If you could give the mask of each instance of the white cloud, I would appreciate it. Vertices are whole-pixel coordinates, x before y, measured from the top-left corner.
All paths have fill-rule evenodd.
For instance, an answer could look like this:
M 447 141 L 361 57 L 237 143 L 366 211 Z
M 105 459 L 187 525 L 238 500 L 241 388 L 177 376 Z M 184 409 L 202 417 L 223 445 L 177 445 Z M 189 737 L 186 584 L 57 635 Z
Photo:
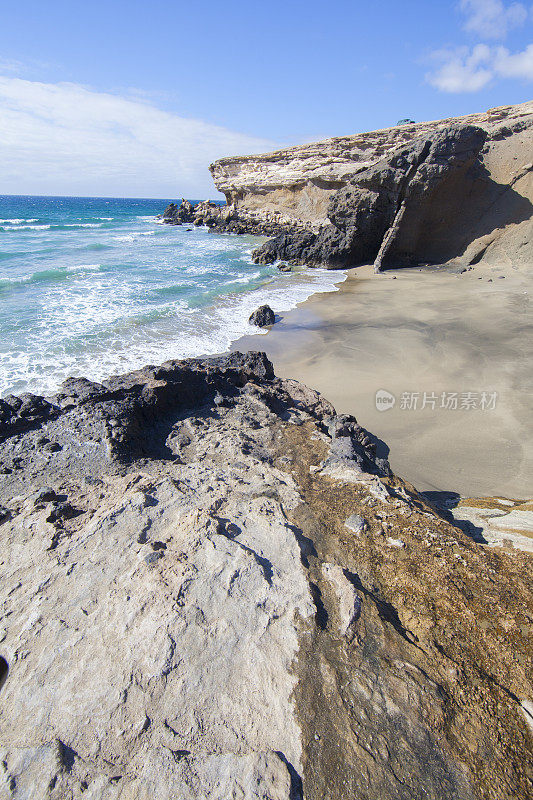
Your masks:
M 524 51 L 512 54 L 505 48 L 499 47 L 496 52 L 494 62 L 494 68 L 497 75 L 507 78 L 521 78 L 529 81 L 533 81 L 533 44 L 529 44 Z
M 426 79 L 429 83 L 442 91 L 451 93 L 476 92 L 488 85 L 492 80 L 511 78 L 533 81 L 533 44 L 527 46 L 523 52 L 512 53 L 505 47 L 490 47 L 485 44 L 479 44 L 472 48 L 462 47 L 451 50 L 436 51 L 431 58 L 441 65 L 434 71 L 426 75 Z
M 426 76 L 428 82 L 440 90 L 451 93 L 460 92 L 474 92 L 480 90 L 490 82 L 493 77 L 493 72 L 488 65 L 492 58 L 491 49 L 487 45 L 481 44 L 476 46 L 471 50 L 466 47 L 449 50 L 438 51 L 433 54 L 433 59 L 441 64 L 439 68 Z
M 141 100 L 92 90 L 76 84 L 51 84 L 0 76 L 0 193 L 138 196 L 174 197 L 180 195 L 207 197 L 216 195 L 208 169 L 209 163 L 218 157 L 271 150 L 276 146 L 274 142 L 245 135 L 200 120 L 183 118 Z
M 478 34 L 484 38 L 503 39 L 511 29 L 522 26 L 528 18 L 528 11 L 522 3 L 514 2 L 507 6 L 500 0 L 461 0 L 460 9 L 468 16 L 463 26 L 465 30 Z

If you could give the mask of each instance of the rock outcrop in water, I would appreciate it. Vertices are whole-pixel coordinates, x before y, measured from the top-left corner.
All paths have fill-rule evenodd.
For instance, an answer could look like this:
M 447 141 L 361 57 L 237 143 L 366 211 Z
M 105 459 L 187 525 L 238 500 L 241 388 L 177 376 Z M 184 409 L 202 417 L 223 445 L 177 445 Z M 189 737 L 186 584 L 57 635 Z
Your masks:
M 484 548 L 443 519 L 411 486 L 392 475 L 379 441 L 316 393 L 294 381 L 277 379 L 263 353 L 234 354 L 220 358 L 171 362 L 98 383 L 71 378 L 55 398 L 7 398 L 0 410 L 0 533 L 0 798 L 136 800 L 186 798 L 262 800 L 420 799 L 495 800 L 531 797 L 532 735 L 531 562 L 525 553 Z
M 408 125 L 288 149 L 264 155 L 221 159 L 210 166 L 216 186 L 226 196 L 228 207 L 203 215 L 203 222 L 214 229 L 261 234 L 275 237 L 256 252 L 255 259 L 262 264 L 280 259 L 295 264 L 320 265 L 335 269 L 374 261 L 377 271 L 388 264 L 395 266 L 453 262 L 465 265 L 481 262 L 533 263 L 533 103 L 491 109 L 486 114 Z

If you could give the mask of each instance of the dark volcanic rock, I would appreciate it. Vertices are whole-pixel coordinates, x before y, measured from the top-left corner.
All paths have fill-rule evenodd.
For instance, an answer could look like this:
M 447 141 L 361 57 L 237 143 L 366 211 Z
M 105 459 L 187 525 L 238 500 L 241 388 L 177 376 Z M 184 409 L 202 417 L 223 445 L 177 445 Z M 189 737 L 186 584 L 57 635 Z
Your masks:
M 39 427 L 42 422 L 57 415 L 59 410 L 44 398 L 27 393 L 17 397 L 11 395 L 0 401 L 0 441 L 8 436 L 34 428 Z
M 38 491 L 32 498 L 33 503 L 36 507 L 44 505 L 57 499 L 57 495 L 54 489 L 47 487 Z
M 266 327 L 275 324 L 275 315 L 272 309 L 267 305 L 262 305 L 250 315 L 249 320 L 250 323 L 259 327 Z
M 186 199 L 183 198 L 179 206 L 175 203 L 170 203 L 164 211 L 161 216 L 164 222 L 168 224 L 180 225 L 184 223 L 190 223 L 194 221 L 194 206 Z
M 291 233 L 301 229 L 302 231 L 306 230 L 305 226 L 280 222 L 274 214 L 272 217 L 242 212 L 231 206 L 220 205 L 211 201 L 202 201 L 193 206 L 189 201 L 182 200 L 181 204 L 171 203 L 160 216 L 166 224 L 180 225 L 186 223 L 207 227 L 214 232 L 225 233 L 246 234 L 262 236 L 274 236 Z
M 80 510 L 75 508 L 70 502 L 66 501 L 55 504 L 47 519 L 48 522 L 53 523 L 57 523 L 74 518 L 80 514 Z
M 253 258 L 258 263 L 272 263 L 279 258 L 295 264 L 320 265 L 335 269 L 374 261 L 377 272 L 391 259 L 397 265 L 410 265 L 433 259 L 429 257 L 439 246 L 438 260 L 453 257 L 461 246 L 450 233 L 460 222 L 460 204 L 452 198 L 466 196 L 481 182 L 490 182 L 478 160 L 487 135 L 484 130 L 468 124 L 440 130 L 429 138 L 416 139 L 386 158 L 361 171 L 353 181 L 333 195 L 328 208 L 329 223 L 317 232 L 299 230 L 278 236 L 254 251 Z

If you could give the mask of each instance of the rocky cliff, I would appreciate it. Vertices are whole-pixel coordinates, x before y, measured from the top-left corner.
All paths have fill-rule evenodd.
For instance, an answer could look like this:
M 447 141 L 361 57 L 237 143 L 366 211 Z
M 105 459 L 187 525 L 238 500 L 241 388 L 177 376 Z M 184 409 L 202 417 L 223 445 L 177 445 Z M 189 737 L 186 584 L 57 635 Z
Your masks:
M 201 214 L 201 221 L 219 229 L 274 234 L 276 238 L 257 253 L 257 261 L 272 261 L 279 258 L 300 264 L 346 267 L 363 262 L 376 262 L 376 268 L 424 263 L 533 262 L 533 202 L 533 102 L 520 105 L 491 109 L 487 113 L 426 123 L 413 124 L 286 149 L 265 155 L 228 158 L 217 161 L 210 167 L 216 186 L 226 196 L 228 207 L 215 215 Z
M 264 354 L 234 354 L 220 358 L 169 363 L 96 384 L 80 379 L 69 379 L 55 398 L 9 397 L 0 402 L 0 799 L 183 800 L 188 799 L 305 800 L 388 800 L 499 800 L 531 797 L 533 752 L 531 560 L 524 552 L 483 548 L 441 516 L 415 489 L 391 473 L 380 443 L 351 417 L 337 415 L 328 400 L 294 381 L 277 379 Z

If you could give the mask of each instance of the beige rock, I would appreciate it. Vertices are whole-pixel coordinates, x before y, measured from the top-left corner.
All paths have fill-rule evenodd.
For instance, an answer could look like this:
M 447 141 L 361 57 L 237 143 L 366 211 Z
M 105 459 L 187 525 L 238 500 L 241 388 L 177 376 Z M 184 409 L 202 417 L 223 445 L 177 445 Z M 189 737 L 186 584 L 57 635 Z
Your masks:
M 453 202 L 461 202 L 463 229 L 471 232 L 465 251 L 457 260 L 458 264 L 483 263 L 491 264 L 532 263 L 530 243 L 533 238 L 533 222 L 527 201 L 533 201 L 533 168 L 531 164 L 533 117 L 533 101 L 517 105 L 500 107 L 460 117 L 400 126 L 293 147 L 261 155 L 231 157 L 218 160 L 210 167 L 217 190 L 224 193 L 230 208 L 250 220 L 309 225 L 316 230 L 328 223 L 327 214 L 328 204 L 333 194 L 346 185 L 364 168 L 371 166 L 416 139 L 457 124 L 472 124 L 488 131 L 488 140 L 482 155 L 482 163 L 494 185 L 493 198 L 488 212 L 480 220 L 478 209 L 457 194 Z M 517 211 L 513 222 L 509 223 L 513 208 Z M 439 202 L 447 204 L 444 196 Z
M 273 378 L 263 359 L 236 355 L 215 361 L 172 363 L 108 381 L 106 387 L 70 382 L 66 407 L 54 406 L 40 421 L 17 415 L 0 446 L 2 462 L 21 467 L 1 477 L 0 502 L 11 511 L 0 527 L 0 800 L 228 800 L 321 800 L 426 797 L 431 800 L 526 799 L 531 744 L 525 715 L 531 701 L 531 634 L 527 601 L 531 566 L 525 554 L 484 548 L 430 511 L 423 498 L 364 450 L 365 432 L 310 390 Z M 348 469 L 350 459 L 358 461 L 357 480 L 309 468 L 338 460 Z M 35 441 L 44 431 L 62 442 L 62 449 L 35 460 Z M 344 523 L 352 514 L 365 512 L 365 536 L 355 536 Z M 79 512 L 49 521 L 65 497 Z M 388 547 L 382 524 L 405 542 L 406 548 Z M 116 444 L 104 437 L 108 418 L 118 419 Z M 52 500 L 34 503 L 44 487 Z M 371 493 L 377 480 L 384 494 Z M 331 438 L 342 429 L 353 434 Z

